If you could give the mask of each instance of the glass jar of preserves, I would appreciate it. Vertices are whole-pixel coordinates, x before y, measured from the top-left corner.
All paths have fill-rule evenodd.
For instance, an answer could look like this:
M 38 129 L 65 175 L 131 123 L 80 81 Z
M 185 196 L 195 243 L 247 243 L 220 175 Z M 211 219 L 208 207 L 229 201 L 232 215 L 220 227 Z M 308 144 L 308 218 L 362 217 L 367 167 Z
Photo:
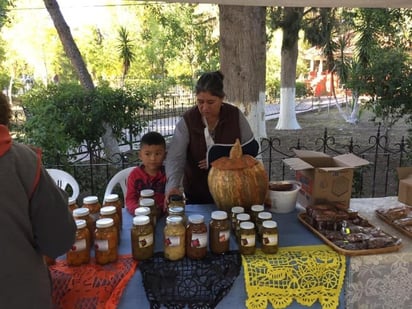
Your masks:
M 181 259 L 185 256 L 185 234 L 186 230 L 182 223 L 182 217 L 178 216 L 168 216 L 166 219 L 166 225 L 164 229 L 164 257 L 169 260 L 173 261 Z
M 150 220 L 150 208 L 148 207 L 141 206 L 137 208 L 136 208 L 134 212 L 134 214 L 135 216 L 142 215 L 148 216 Z
M 185 208 L 180 206 L 171 206 L 173 207 L 168 207 L 168 215 L 177 215 L 182 217 L 183 219 L 183 225 L 186 226 L 186 221 Z
M 118 257 L 118 251 L 116 229 L 112 218 L 104 218 L 96 220 L 95 243 L 94 241 L 95 255 L 95 259 L 97 264 L 102 265 L 117 261 Z
M 76 202 L 76 199 L 72 197 L 69 197 L 68 200 L 68 205 L 70 212 L 73 212 L 74 209 L 78 208 L 78 206 Z
M 250 255 L 255 253 L 256 247 L 256 235 L 255 226 L 253 222 L 247 221 L 245 221 L 240 223 L 240 234 L 239 249 L 241 254 L 246 255 Z
M 209 223 L 209 238 L 210 248 L 211 252 L 217 254 L 221 254 L 229 251 L 230 239 L 230 224 L 227 213 L 224 211 L 213 211 L 211 214 L 211 219 Z
M 123 216 L 122 212 L 123 204 L 121 199 L 120 199 L 118 194 L 108 194 L 104 199 L 104 201 L 103 206 L 107 206 L 112 205 L 116 207 L 117 214 L 119 218 L 120 226 L 120 230 L 122 229 L 123 223 Z
M 99 219 L 100 213 L 101 204 L 100 204 L 97 196 L 88 196 L 83 198 L 83 207 L 89 209 L 90 213 L 94 220 L 95 221 Z
M 256 226 L 258 215 L 259 213 L 264 211 L 264 206 L 262 205 L 252 205 L 251 208 L 251 213 L 250 211 L 251 216 L 251 220 Z
M 258 214 L 256 226 L 256 230 L 258 235 L 261 236 L 262 234 L 262 222 L 266 221 L 267 220 L 272 220 L 272 213 L 270 212 L 263 211 Z
M 115 206 L 105 206 L 100 209 L 100 215 L 99 219 L 104 218 L 112 218 L 114 222 L 114 225 L 116 229 L 116 235 L 118 242 L 119 245 L 120 241 L 120 221 L 117 214 L 117 210 Z
M 278 249 L 278 233 L 277 222 L 276 222 L 272 220 L 265 220 L 267 221 L 263 221 L 262 225 L 261 248 L 262 252 L 266 253 L 267 254 L 273 254 L 277 253 Z
M 235 234 L 237 238 L 238 242 L 240 238 L 240 224 L 241 222 L 250 221 L 250 215 L 246 213 L 239 213 L 241 214 L 237 214 L 236 219 L 237 219 L 236 226 Z
M 184 208 L 185 206 L 185 201 L 183 196 L 178 194 L 174 194 L 169 196 L 168 207 L 170 207 L 179 206 Z
M 155 227 L 157 222 L 157 214 L 158 214 L 156 205 L 155 204 L 155 200 L 152 198 L 142 198 L 141 200 L 140 198 L 139 205 L 141 207 L 148 207 L 150 210 L 150 217 L 153 227 Z
M 237 214 L 244 213 L 244 208 L 240 206 L 235 206 L 231 208 L 231 227 L 233 232 L 236 232 L 237 226 L 237 217 L 236 219 Z
M 146 198 L 151 198 L 155 199 L 154 198 L 155 193 L 153 189 L 144 189 L 140 191 L 140 197 L 141 199 Z
M 90 235 L 89 231 L 87 227 L 86 220 L 76 220 L 77 231 L 76 232 L 75 241 L 70 250 L 66 254 L 67 264 L 70 266 L 77 266 L 89 263 L 90 259 Z
M 93 243 L 95 230 L 96 227 L 94 218 L 90 215 L 90 211 L 89 209 L 84 207 L 79 207 L 81 208 L 74 209 L 73 212 L 73 218 L 76 220 L 85 220 L 86 222 L 87 227 L 89 231 L 90 237 L 90 242 Z
M 134 259 L 139 260 L 144 260 L 152 257 L 154 252 L 154 240 L 153 227 L 150 222 L 150 218 L 145 215 L 138 215 L 133 218 L 133 226 L 131 230 L 131 235 L 132 255 Z
M 204 221 L 204 216 L 199 214 L 195 214 L 188 217 L 188 224 L 186 230 L 186 257 L 193 259 L 201 259 L 205 257 L 207 253 L 208 245 L 208 234 L 207 227 Z

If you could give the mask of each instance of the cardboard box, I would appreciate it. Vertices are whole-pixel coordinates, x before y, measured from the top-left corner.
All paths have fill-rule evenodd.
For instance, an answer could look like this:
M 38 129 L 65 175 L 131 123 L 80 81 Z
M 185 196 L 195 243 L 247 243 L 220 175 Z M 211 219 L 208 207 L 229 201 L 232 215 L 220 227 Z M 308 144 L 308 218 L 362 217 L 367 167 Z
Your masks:
M 398 195 L 398 200 L 403 203 L 407 205 L 412 205 L 412 167 L 398 167 L 397 170 L 399 180 Z
M 304 207 L 318 203 L 332 202 L 333 203 L 337 202 L 349 207 L 350 200 L 352 192 L 352 188 L 353 172 L 354 168 L 370 164 L 367 160 L 361 158 L 351 153 L 332 157 L 322 152 L 309 151 L 305 150 L 294 150 L 296 157 L 282 160 L 286 164 L 296 171 L 296 180 L 300 182 L 302 186 L 298 196 L 298 203 Z

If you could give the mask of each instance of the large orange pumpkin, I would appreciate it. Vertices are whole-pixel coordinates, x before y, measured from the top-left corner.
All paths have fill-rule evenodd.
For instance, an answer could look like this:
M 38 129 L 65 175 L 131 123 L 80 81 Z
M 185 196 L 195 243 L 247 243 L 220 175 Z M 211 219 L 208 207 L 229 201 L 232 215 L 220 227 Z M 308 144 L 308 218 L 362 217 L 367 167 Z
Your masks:
M 268 188 L 268 177 L 263 165 L 260 161 L 249 155 L 243 155 L 242 149 L 238 138 L 231 149 L 229 157 L 222 157 L 212 162 L 208 177 L 208 183 L 211 194 L 218 208 L 229 212 L 232 206 L 242 206 L 246 209 L 250 209 L 253 204 L 263 204 L 265 200 Z

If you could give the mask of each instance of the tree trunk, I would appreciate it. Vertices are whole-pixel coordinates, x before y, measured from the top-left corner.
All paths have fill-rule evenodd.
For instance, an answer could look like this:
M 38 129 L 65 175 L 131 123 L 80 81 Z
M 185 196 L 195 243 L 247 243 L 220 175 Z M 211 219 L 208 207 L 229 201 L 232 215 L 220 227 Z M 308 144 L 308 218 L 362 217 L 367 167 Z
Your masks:
M 302 18 L 303 8 L 297 8 L 287 7 L 284 8 L 285 14 L 285 25 L 282 27 L 283 31 L 281 54 L 281 79 L 280 102 L 280 113 L 276 129 L 299 129 L 301 128 L 296 119 L 295 103 L 296 81 L 296 72 L 298 52 L 298 42 L 300 25 L 300 21 Z
M 222 73 L 225 75 L 224 83 L 224 87 L 226 95 L 226 101 L 238 106 L 244 113 L 248 120 L 257 139 L 266 137 L 265 110 L 266 48 L 266 29 L 265 25 L 266 17 L 266 7 L 241 6 L 219 5 L 220 33 L 220 64 Z
M 58 4 L 56 0 L 44 0 L 45 6 L 54 24 L 66 54 L 77 73 L 80 82 L 83 87 L 88 90 L 94 90 L 94 84 L 90 74 L 87 69 L 80 52 L 72 36 L 70 29 L 65 20 L 61 12 Z M 111 126 L 107 123 L 102 123 L 106 131 L 102 138 L 105 149 L 106 155 L 109 159 L 116 153 L 120 152 L 117 140 L 114 136 Z

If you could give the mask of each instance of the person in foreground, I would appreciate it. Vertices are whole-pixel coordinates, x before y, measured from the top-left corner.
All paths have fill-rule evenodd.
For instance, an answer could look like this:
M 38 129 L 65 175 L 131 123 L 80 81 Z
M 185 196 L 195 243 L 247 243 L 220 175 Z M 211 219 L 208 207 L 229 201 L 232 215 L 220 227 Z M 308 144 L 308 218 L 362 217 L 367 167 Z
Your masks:
M 164 138 L 159 132 L 149 132 L 142 136 L 140 144 L 139 157 L 141 161 L 141 165 L 134 168 L 130 174 L 127 182 L 126 205 L 128 212 L 133 215 L 136 208 L 139 207 L 140 191 L 144 189 L 150 189 L 154 190 L 155 195 L 154 197 L 156 206 L 160 215 L 163 210 L 164 196 L 166 180 L 165 168 L 163 164 L 166 156 L 166 143 Z
M 219 71 L 203 73 L 198 81 L 195 90 L 197 105 L 185 112 L 181 120 L 177 123 L 169 149 L 165 165 L 167 178 L 165 206 L 167 203 L 168 197 L 173 194 L 182 194 L 180 188 L 182 183 L 187 204 L 203 204 L 214 203 L 208 188 L 207 180 L 209 167 L 206 158 L 208 148 L 215 144 L 234 144 L 237 138 L 243 144 L 254 139 L 253 133 L 247 120 L 241 111 L 233 105 L 223 102 L 225 95 L 223 88 L 223 74 Z
M 16 309 L 25 308 L 40 308 L 45 309 L 52 308 L 51 288 L 51 282 L 47 266 L 43 260 L 43 255 L 53 258 L 60 256 L 69 250 L 75 239 L 76 226 L 68 207 L 68 195 L 58 187 L 41 164 L 41 152 L 25 145 L 14 142 L 11 137 L 8 127 L 11 116 L 11 108 L 5 95 L 0 92 L 0 195 L 1 199 L 0 208 L 0 242 L 2 249 L 0 256 L 0 308 Z

